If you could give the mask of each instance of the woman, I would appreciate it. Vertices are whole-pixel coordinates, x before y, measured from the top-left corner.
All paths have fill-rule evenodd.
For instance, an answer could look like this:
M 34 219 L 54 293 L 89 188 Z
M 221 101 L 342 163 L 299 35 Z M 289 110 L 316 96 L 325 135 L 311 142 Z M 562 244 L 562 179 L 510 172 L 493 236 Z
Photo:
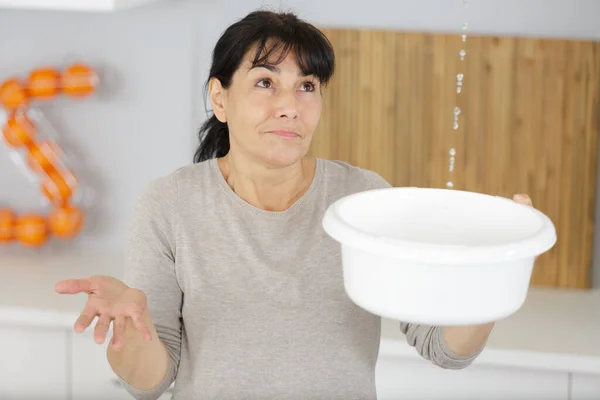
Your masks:
M 327 207 L 342 196 L 390 185 L 376 173 L 345 164 L 306 156 L 322 110 L 322 90 L 334 72 L 334 53 L 329 42 L 318 29 L 292 15 L 261 11 L 250 14 L 224 31 L 214 50 L 208 89 L 214 115 L 202 126 L 195 163 L 149 183 L 135 207 L 127 256 L 126 281 L 100 276 L 60 282 L 55 287 L 60 294 L 88 293 L 90 299 L 74 326 L 77 333 L 85 330 L 97 316 L 94 339 L 102 344 L 112 321 L 113 335 L 107 351 L 108 362 L 129 392 L 137 399 L 157 399 L 176 378 L 174 399 L 193 399 L 371 399 L 375 398 L 375 371 L 380 335 L 380 319 L 354 305 L 344 293 L 339 246 L 324 233 L 320 222 Z M 465 368 L 480 353 L 493 325 L 445 328 L 399 323 L 399 327 L 421 356 L 444 368 Z

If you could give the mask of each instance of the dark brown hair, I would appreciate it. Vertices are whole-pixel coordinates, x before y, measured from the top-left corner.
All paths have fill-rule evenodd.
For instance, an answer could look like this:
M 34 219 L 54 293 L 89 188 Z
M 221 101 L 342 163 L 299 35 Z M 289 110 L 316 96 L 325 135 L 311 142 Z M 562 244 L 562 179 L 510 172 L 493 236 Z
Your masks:
M 335 60 L 333 47 L 324 34 L 314 26 L 300 19 L 294 13 L 277 13 L 263 10 L 253 12 L 227 28 L 218 41 L 213 51 L 211 68 L 205 89 L 212 78 L 217 78 L 225 89 L 231 85 L 232 77 L 242 62 L 246 54 L 253 45 L 257 46 L 252 66 L 265 65 L 271 55 L 280 52 L 280 57 L 275 63 L 282 62 L 291 50 L 296 55 L 301 71 L 306 75 L 313 75 L 319 79 L 321 85 L 325 86 L 333 76 Z M 199 145 L 194 156 L 195 164 L 212 158 L 225 156 L 229 151 L 230 146 L 228 125 L 219 121 L 213 114 L 201 127 L 199 133 Z

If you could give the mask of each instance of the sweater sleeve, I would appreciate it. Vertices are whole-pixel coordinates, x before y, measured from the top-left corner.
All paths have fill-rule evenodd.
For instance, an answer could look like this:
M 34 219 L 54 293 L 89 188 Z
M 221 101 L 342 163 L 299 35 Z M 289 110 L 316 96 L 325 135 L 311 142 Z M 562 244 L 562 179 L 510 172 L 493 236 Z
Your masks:
M 145 186 L 134 207 L 127 241 L 124 282 L 131 287 L 137 288 L 146 294 L 150 315 L 157 331 L 159 339 L 166 345 L 170 358 L 170 364 L 166 378 L 157 387 L 145 391 L 137 390 L 119 376 L 118 378 L 125 389 L 136 399 L 147 400 L 157 399 L 166 391 L 176 378 L 180 357 L 182 332 L 181 311 L 183 294 L 177 280 L 175 265 L 176 250 L 174 216 L 177 199 L 177 182 L 174 174 L 153 180 Z
M 446 344 L 443 333 L 443 328 L 439 326 L 430 326 L 400 322 L 400 331 L 405 334 L 408 344 L 416 349 L 417 353 L 423 358 L 444 369 L 460 369 L 465 368 L 470 365 L 473 361 L 483 350 L 483 346 L 470 356 L 460 356 L 453 352 Z M 364 170 L 366 181 L 365 190 L 369 190 L 393 187 L 385 179 L 375 172 Z
M 481 346 L 477 351 L 470 355 L 466 356 L 457 355 L 446 344 L 443 333 L 443 328 L 439 326 L 430 326 L 400 322 L 400 330 L 406 335 L 407 343 L 415 348 L 419 355 L 425 359 L 430 361 L 435 365 L 445 369 L 462 369 L 468 367 L 482 351 L 485 346 Z

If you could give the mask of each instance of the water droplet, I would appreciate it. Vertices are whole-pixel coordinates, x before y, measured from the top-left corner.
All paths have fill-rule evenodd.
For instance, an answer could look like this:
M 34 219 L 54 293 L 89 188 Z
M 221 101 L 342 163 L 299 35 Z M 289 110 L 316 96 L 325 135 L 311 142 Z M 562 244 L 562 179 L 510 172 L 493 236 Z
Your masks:
M 464 24 L 463 22 L 462 29 L 463 30 L 467 30 L 468 26 L 468 24 L 466 21 Z
M 455 148 L 451 148 L 449 151 L 449 155 L 451 156 L 455 156 L 456 152 Z
M 450 157 L 450 164 L 453 165 L 455 164 L 455 157 Z
M 457 93 L 459 93 L 460 94 L 462 90 L 463 89 L 459 86 L 458 88 L 457 86 Z
M 466 55 L 466 51 L 463 49 L 461 50 L 460 50 L 459 54 L 461 58 L 461 60 L 465 60 L 464 59 Z
M 455 107 L 454 111 L 454 115 L 457 116 L 459 115 L 461 111 L 459 107 Z
M 449 172 L 453 172 L 454 168 L 454 164 L 450 164 L 449 167 Z
M 466 42 L 467 38 L 467 35 L 466 34 L 462 34 L 462 42 Z
M 459 82 L 463 80 L 464 76 L 464 74 L 460 73 L 458 75 L 457 73 L 457 78 Z
M 446 187 L 451 188 L 455 187 L 454 186 L 452 182 L 448 181 L 446 185 Z
M 453 130 L 457 130 L 459 127 L 459 125 L 457 121 L 454 121 L 453 126 Z

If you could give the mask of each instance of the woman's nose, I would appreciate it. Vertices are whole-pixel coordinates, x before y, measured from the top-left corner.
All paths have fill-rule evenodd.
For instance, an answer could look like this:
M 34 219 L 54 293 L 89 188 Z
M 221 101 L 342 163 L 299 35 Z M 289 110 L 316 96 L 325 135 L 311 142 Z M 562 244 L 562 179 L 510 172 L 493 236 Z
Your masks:
M 276 95 L 275 106 L 275 116 L 278 118 L 296 119 L 298 116 L 298 111 L 296 95 L 295 90 L 282 90 Z

